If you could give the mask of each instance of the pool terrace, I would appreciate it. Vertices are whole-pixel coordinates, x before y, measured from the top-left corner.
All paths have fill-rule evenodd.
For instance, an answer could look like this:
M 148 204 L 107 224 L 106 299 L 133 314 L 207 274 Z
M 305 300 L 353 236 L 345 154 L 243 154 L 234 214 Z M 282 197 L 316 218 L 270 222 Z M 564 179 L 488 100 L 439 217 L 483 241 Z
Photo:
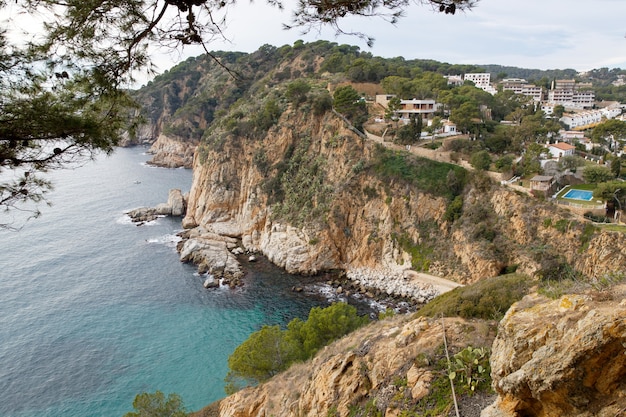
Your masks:
M 566 186 L 556 194 L 556 202 L 560 204 L 569 205 L 575 207 L 587 208 L 591 209 L 604 208 L 604 201 L 593 198 L 593 192 L 596 188 L 596 184 L 579 184 L 581 185 L 570 186 Z

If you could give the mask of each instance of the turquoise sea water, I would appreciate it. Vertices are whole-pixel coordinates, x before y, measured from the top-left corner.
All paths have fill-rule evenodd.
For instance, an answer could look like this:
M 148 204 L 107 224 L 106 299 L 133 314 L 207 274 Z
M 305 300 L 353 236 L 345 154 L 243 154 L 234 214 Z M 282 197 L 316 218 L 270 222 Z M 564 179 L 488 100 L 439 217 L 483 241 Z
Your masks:
M 315 295 L 291 292 L 292 286 L 310 283 L 316 279 L 291 276 L 261 260 L 246 275 L 244 288 L 205 290 L 193 266 L 180 263 L 175 249 L 176 233 L 180 228 L 180 219 L 162 218 L 141 228 L 131 224 L 123 213 L 139 206 L 153 206 L 167 200 L 168 189 L 179 188 L 187 193 L 191 183 L 191 171 L 182 169 L 170 170 L 145 166 L 144 149 L 118 149 L 112 157 L 103 157 L 76 170 L 55 172 L 52 177 L 57 189 L 48 197 L 55 205 L 42 208 L 42 217 L 28 222 L 19 232 L 0 230 L 0 417 L 121 416 L 132 409 L 132 400 L 137 393 L 160 391 L 180 394 L 189 410 L 196 410 L 224 396 L 223 379 L 227 371 L 226 358 L 249 334 L 264 324 L 283 324 L 295 317 L 305 318 L 312 306 L 326 304 L 326 299 Z

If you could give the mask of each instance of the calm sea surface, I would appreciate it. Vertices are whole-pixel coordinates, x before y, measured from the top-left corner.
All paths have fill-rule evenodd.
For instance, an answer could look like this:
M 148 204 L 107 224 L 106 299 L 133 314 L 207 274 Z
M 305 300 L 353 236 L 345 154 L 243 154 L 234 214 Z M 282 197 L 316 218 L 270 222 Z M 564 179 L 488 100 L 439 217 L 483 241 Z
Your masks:
M 103 157 L 78 169 L 52 173 L 55 190 L 49 197 L 54 206 L 42 208 L 43 217 L 29 221 L 19 233 L 0 229 L 0 417 L 89 416 L 121 416 L 132 409 L 132 400 L 137 393 L 160 391 L 179 393 L 189 410 L 196 410 L 224 396 L 223 379 L 227 371 L 227 358 L 238 345 L 263 324 L 284 324 L 295 317 L 305 318 L 312 306 L 325 304 L 327 299 L 291 291 L 292 286 L 310 283 L 310 279 L 290 276 L 262 261 L 253 265 L 241 289 L 206 290 L 194 267 L 180 263 L 175 248 L 176 232 L 180 230 L 180 219 L 162 218 L 153 223 L 138 227 L 129 222 L 123 212 L 142 206 L 153 206 L 167 200 L 168 190 L 176 187 L 187 193 L 191 183 L 191 170 L 154 168 L 144 165 L 147 158 L 142 148 L 118 149 L 112 157 Z

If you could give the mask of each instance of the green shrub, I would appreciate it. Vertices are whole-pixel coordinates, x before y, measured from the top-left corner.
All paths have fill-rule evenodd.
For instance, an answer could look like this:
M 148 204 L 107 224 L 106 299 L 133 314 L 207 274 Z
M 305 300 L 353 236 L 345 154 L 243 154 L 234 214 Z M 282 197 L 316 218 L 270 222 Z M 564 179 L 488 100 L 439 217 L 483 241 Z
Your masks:
M 189 414 L 187 414 L 181 398 L 178 394 L 171 393 L 166 397 L 161 391 L 157 391 L 154 393 L 143 393 L 136 395 L 133 404 L 134 412 L 129 412 L 124 415 L 124 417 L 155 417 L 159 416 L 178 417 L 185 417 Z
M 491 164 L 491 157 L 489 153 L 484 150 L 473 152 L 470 158 L 470 163 L 475 169 L 480 170 L 488 170 Z
M 393 239 L 398 243 L 401 248 L 411 256 L 411 264 L 414 269 L 418 271 L 428 271 L 431 262 L 430 258 L 433 252 L 433 249 L 423 244 L 416 243 L 405 233 L 399 235 L 393 234 Z
M 456 196 L 448 205 L 446 208 L 443 219 L 447 221 L 453 222 L 461 217 L 463 210 L 463 200 L 462 196 Z
M 434 317 L 441 316 L 452 317 L 459 316 L 465 318 L 493 319 L 500 320 L 513 303 L 519 300 L 528 293 L 531 284 L 526 276 L 513 274 L 484 279 L 468 286 L 460 287 L 436 297 L 417 312 L 417 316 L 425 316 Z
M 596 223 L 611 223 L 611 221 L 608 217 L 601 215 L 597 215 L 591 212 L 584 212 L 584 217 Z
M 248 339 L 238 346 L 228 359 L 229 372 L 225 380 L 227 393 L 231 394 L 244 386 L 259 383 L 286 369 L 294 362 L 309 359 L 320 349 L 325 346 L 369 322 L 368 316 L 358 316 L 356 308 L 345 303 L 336 303 L 326 308 L 316 307 L 311 310 L 306 322 L 297 318 L 288 323 L 287 329 L 283 330 L 277 325 L 273 326 L 264 326 L 258 331 L 251 334 Z
M 429 159 L 417 157 L 409 153 L 390 150 L 378 145 L 372 164 L 372 168 L 375 174 L 385 183 L 399 182 L 412 185 L 421 190 L 437 196 L 444 196 L 451 199 L 460 193 L 467 181 L 467 171 L 461 167 L 451 164 L 437 162 Z M 455 173 L 450 176 L 450 172 Z
M 450 369 L 449 378 L 454 381 L 458 382 L 468 393 L 472 394 L 477 391 L 490 389 L 491 384 L 489 354 L 489 349 L 485 348 L 474 348 L 469 346 L 464 349 L 453 356 L 450 363 Z
M 589 243 L 595 234 L 599 229 L 592 224 L 586 223 L 583 228 L 581 235 L 579 239 L 581 243 L 581 246 L 579 250 L 581 253 L 588 248 Z
M 554 226 L 559 232 L 564 233 L 568 230 L 570 223 L 570 221 L 566 219 L 559 219 L 554 225 Z

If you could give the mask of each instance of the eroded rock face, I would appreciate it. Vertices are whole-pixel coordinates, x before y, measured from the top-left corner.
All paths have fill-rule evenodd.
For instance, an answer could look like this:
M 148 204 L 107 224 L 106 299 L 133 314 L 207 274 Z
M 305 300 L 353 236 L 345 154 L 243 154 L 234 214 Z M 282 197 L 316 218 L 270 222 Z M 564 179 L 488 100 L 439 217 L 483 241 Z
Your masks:
M 525 416 L 558 417 L 624 416 L 626 412 L 626 287 L 619 287 L 614 291 L 616 300 L 610 301 L 594 301 L 590 296 L 576 295 L 567 295 L 558 300 L 552 301 L 538 295 L 529 295 L 510 309 L 500 324 L 497 338 L 494 342 L 491 358 L 493 385 L 499 396 L 497 402 L 482 412 L 481 417 L 508 417 Z
M 397 385 L 397 380 L 405 380 L 412 399 L 422 398 L 430 392 L 433 376 L 431 371 L 416 365 L 416 357 L 421 354 L 430 354 L 443 344 L 442 321 L 424 318 L 412 319 L 401 316 L 362 328 L 327 347 L 313 359 L 303 364 L 297 364 L 258 387 L 245 389 L 220 401 L 219 417 L 259 417 L 263 416 L 290 417 L 350 416 L 350 406 L 371 399 L 383 416 L 398 416 L 401 410 L 394 405 L 392 399 L 402 388 Z M 489 324 L 481 322 L 474 322 L 453 318 L 445 318 L 445 327 L 450 349 L 460 349 L 468 345 L 489 346 L 492 339 Z
M 197 141 L 188 142 L 176 140 L 168 137 L 164 134 L 160 134 L 150 148 L 150 152 L 154 155 L 148 163 L 152 165 L 170 168 L 177 168 L 181 167 L 188 168 L 192 168 L 194 154 L 198 144 Z
M 183 262 L 191 262 L 197 264 L 199 273 L 206 273 L 216 278 L 224 278 L 231 284 L 236 285 L 239 279 L 244 275 L 241 267 L 233 251 L 238 248 L 238 243 L 236 239 L 195 229 L 182 234 L 183 240 L 179 244 L 178 250 L 180 254 L 180 260 Z
M 600 278 L 607 273 L 626 269 L 626 235 L 598 230 L 587 234 L 585 222 L 551 204 L 542 203 L 498 185 L 474 187 L 464 192 L 462 216 L 453 222 L 445 220 L 449 200 L 397 180 L 385 180 L 363 166 L 376 163 L 377 144 L 353 134 L 340 119 L 328 114 L 318 118 L 288 110 L 263 139 L 252 141 L 231 137 L 213 148 L 206 145 L 195 159 L 193 181 L 183 227 L 190 229 L 198 227 L 209 232 L 240 239 L 245 250 L 263 254 L 275 264 L 291 273 L 313 274 L 323 270 L 342 269 L 352 279 L 367 282 L 380 291 L 412 296 L 415 291 L 426 300 L 432 296 L 426 292 L 406 286 L 406 271 L 421 270 L 465 285 L 517 268 L 517 272 L 537 278 L 544 270 L 565 262 L 590 278 Z M 298 149 L 303 161 L 321 161 L 317 169 L 282 185 L 285 167 L 290 163 L 289 155 L 305 141 L 307 148 Z M 318 187 L 321 191 L 297 202 L 277 199 L 283 185 L 294 189 Z M 297 218 L 313 207 L 326 206 L 322 215 L 298 222 Z M 322 173 L 318 178 L 323 187 L 305 181 L 313 172 Z

